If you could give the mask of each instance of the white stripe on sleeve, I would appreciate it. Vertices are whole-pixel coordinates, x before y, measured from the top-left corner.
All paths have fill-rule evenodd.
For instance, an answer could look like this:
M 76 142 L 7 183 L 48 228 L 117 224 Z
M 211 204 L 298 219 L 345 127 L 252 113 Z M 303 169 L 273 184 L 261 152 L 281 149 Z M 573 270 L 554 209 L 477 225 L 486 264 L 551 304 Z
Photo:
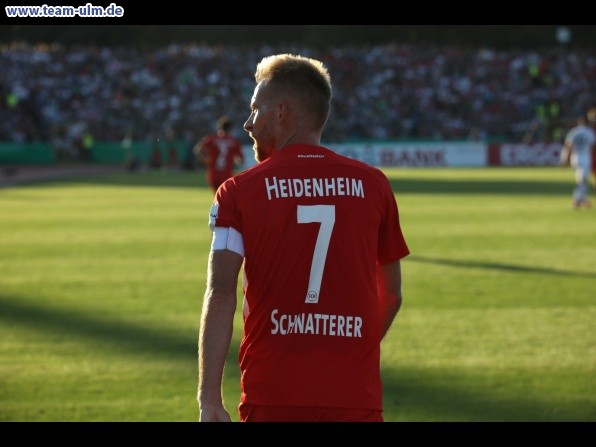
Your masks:
M 235 252 L 244 258 L 244 250 L 242 234 L 233 228 L 229 227 L 214 227 L 213 232 L 213 236 L 211 246 L 211 250 L 218 250 L 227 249 Z

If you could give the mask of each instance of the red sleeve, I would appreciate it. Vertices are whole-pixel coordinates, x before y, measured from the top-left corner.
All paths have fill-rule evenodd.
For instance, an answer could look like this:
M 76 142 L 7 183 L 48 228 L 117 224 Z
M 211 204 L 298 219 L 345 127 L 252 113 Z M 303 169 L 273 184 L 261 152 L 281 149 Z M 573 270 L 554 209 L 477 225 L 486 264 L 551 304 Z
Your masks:
M 397 203 L 395 196 L 387 179 L 385 179 L 385 209 L 387 213 L 386 217 L 382 222 L 379 232 L 379 238 L 377 262 L 382 265 L 394 262 L 407 256 L 410 252 L 404 238 L 400 223 Z

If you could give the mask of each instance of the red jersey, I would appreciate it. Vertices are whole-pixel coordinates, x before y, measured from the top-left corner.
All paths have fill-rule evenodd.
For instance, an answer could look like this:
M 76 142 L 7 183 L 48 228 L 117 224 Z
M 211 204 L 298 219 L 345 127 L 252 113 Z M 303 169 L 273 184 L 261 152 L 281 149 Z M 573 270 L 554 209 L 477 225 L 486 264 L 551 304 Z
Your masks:
M 240 140 L 229 135 L 220 136 L 216 134 L 205 136 L 202 145 L 202 152 L 205 158 L 207 170 L 207 178 L 210 184 L 217 186 L 234 174 L 235 163 L 239 160 L 243 160 L 242 147 Z
M 242 234 L 245 253 L 244 328 L 239 354 L 241 374 L 242 402 L 257 405 L 313 406 L 377 409 L 382 411 L 382 387 L 380 375 L 380 344 L 382 329 L 377 293 L 376 265 L 394 262 L 410 254 L 400 227 L 396 200 L 386 176 L 378 169 L 319 146 L 292 145 L 225 182 L 216 193 L 212 218 L 217 226 L 234 228 Z

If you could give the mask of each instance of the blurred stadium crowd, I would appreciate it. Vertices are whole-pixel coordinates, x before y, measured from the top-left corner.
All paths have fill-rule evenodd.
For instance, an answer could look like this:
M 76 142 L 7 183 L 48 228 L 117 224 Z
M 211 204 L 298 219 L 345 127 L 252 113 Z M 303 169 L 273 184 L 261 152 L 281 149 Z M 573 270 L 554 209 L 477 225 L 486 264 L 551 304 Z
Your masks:
M 143 140 L 173 134 L 177 139 L 194 140 L 213 129 L 216 118 L 225 113 L 233 119 L 238 137 L 247 138 L 241 127 L 249 112 L 248 106 L 254 85 L 254 66 L 263 56 L 278 52 L 291 52 L 319 58 L 328 65 L 335 86 L 332 113 L 323 140 L 335 143 L 363 140 L 450 140 L 473 139 L 510 141 L 559 139 L 576 116 L 596 104 L 596 54 L 587 50 L 574 50 L 559 46 L 538 50 L 500 50 L 395 44 L 318 50 L 297 45 L 220 46 L 216 45 L 174 45 L 148 50 L 99 46 L 63 47 L 56 45 L 38 46 L 11 44 L 0 48 L 0 142 L 24 142 L 66 140 L 74 144 L 87 135 L 98 141 Z

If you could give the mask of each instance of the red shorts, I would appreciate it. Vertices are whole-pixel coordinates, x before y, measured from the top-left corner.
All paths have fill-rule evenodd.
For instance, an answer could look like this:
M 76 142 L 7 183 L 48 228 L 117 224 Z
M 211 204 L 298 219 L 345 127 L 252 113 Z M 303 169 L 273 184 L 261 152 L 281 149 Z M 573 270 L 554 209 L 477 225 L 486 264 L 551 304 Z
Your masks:
M 253 405 L 240 403 L 238 407 L 241 422 L 384 422 L 382 412 L 377 410 L 325 407 L 304 407 L 282 406 L 271 406 Z

